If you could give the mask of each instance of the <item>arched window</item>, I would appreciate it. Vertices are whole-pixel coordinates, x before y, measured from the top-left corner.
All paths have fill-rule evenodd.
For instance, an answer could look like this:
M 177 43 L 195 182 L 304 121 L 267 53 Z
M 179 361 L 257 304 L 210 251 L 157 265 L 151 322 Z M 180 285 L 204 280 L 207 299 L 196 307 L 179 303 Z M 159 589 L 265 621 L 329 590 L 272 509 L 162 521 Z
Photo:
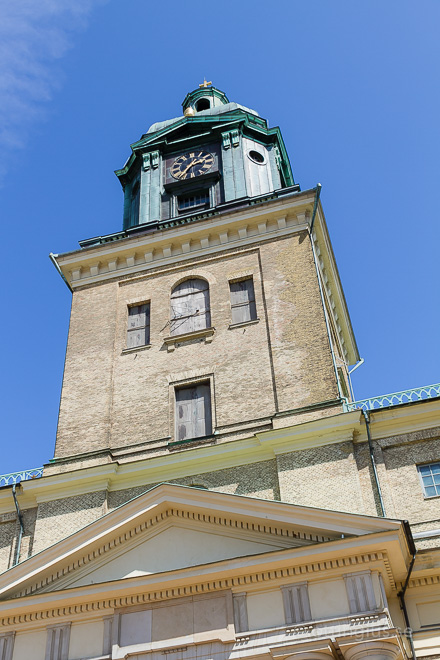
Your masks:
M 210 108 L 210 103 L 209 99 L 205 98 L 201 98 L 196 104 L 196 109 L 198 112 L 201 111 L 206 110 Z
M 173 290 L 171 296 L 171 318 L 170 327 L 171 335 L 183 334 L 207 328 L 211 326 L 209 298 L 209 285 L 205 280 L 199 279 L 188 279 L 176 286 Z

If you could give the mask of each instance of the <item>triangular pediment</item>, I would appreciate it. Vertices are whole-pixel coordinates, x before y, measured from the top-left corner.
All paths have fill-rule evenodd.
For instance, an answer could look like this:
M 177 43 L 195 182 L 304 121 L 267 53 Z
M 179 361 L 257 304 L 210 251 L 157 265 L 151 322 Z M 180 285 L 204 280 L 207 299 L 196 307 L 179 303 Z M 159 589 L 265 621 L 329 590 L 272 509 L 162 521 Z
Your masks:
M 188 119 L 184 117 L 164 123 L 164 126 L 153 132 L 144 134 L 139 141 L 131 145 L 134 151 L 156 141 L 166 139 L 168 143 L 170 140 L 185 137 L 195 136 L 206 132 L 207 128 L 216 128 L 233 120 L 238 121 L 246 119 L 248 113 L 243 108 L 235 108 L 226 112 L 210 115 L 201 115 Z
M 306 550 L 305 546 L 316 546 L 384 531 L 399 531 L 401 522 L 322 510 L 167 484 L 162 484 L 134 499 L 67 538 L 23 562 L 0 577 L 0 598 L 14 597 L 43 592 L 166 573 L 234 561 L 243 564 L 245 559 L 285 552 Z
M 160 526 L 162 528 L 151 533 L 146 532 L 134 543 L 122 545 L 120 552 L 111 552 L 104 562 L 94 562 L 88 570 L 83 570 L 81 576 L 75 576 L 63 581 L 62 586 L 74 587 L 99 582 L 104 582 L 136 576 L 177 570 L 243 556 L 248 556 L 282 549 L 287 546 L 270 537 L 258 539 L 256 535 L 235 536 L 221 529 L 217 532 L 209 524 L 205 531 L 201 525 L 190 526 L 172 516 Z

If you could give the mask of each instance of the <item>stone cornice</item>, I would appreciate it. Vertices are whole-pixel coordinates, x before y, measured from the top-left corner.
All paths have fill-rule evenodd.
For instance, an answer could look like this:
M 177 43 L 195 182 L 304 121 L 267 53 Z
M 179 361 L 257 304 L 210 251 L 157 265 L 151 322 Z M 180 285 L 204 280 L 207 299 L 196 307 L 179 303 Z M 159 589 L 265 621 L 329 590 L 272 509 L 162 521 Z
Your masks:
M 22 483 L 19 495 L 20 507 L 25 508 L 34 507 L 40 502 L 53 500 L 98 490 L 119 490 L 145 484 L 146 469 L 150 483 L 163 482 L 178 478 L 212 471 L 213 467 L 217 470 L 252 464 L 273 459 L 276 454 L 350 440 L 360 429 L 360 412 L 354 412 L 325 417 L 291 427 L 268 431 L 243 439 L 207 446 L 189 447 L 182 451 L 124 463 L 112 462 L 107 464 L 78 469 L 67 468 L 65 472 L 52 473 L 58 463 L 51 464 L 42 478 L 26 481 Z M 0 491 L 0 513 L 16 510 L 10 492 Z
M 312 194 L 305 196 L 298 197 L 271 201 L 273 202 L 216 215 L 190 224 L 181 224 L 176 227 L 137 234 L 120 240 L 60 255 L 55 255 L 55 259 L 63 274 L 73 288 L 123 276 L 182 261 L 192 260 L 196 256 L 216 253 L 232 247 L 247 246 L 279 236 L 284 236 L 306 229 L 309 224 L 305 214 L 313 202 Z
M 384 448 L 403 444 L 407 445 L 411 440 L 407 435 L 430 429 L 437 429 L 439 425 L 440 413 L 440 398 L 416 401 L 407 404 L 391 406 L 386 408 L 369 411 L 372 438 Z M 367 440 L 365 424 L 361 424 L 358 441 L 363 442 Z
M 276 455 L 309 448 L 344 442 L 367 443 L 365 427 L 358 410 L 322 418 L 290 427 L 260 432 L 248 438 L 221 443 L 187 448 L 181 451 L 130 462 L 118 463 L 115 459 L 111 462 L 86 468 L 74 469 L 70 464 L 63 473 L 62 463 L 50 465 L 42 478 L 22 482 L 18 494 L 20 505 L 24 510 L 34 507 L 39 503 L 100 490 L 114 491 L 144 485 L 146 470 L 148 470 L 149 483 L 158 483 L 212 471 L 213 467 L 218 470 L 252 464 L 273 459 Z M 421 426 L 438 425 L 440 402 L 436 400 L 425 400 L 406 406 L 397 406 L 373 412 L 371 422 L 373 440 L 382 444 L 381 440 L 415 432 Z M 16 511 L 9 489 L 0 489 L 0 514 Z M 83 460 L 91 460 L 94 456 L 84 456 Z
M 314 556 L 325 540 L 325 553 L 329 553 L 335 543 L 337 556 L 341 556 L 342 550 L 354 552 L 359 545 L 370 547 L 380 541 L 383 547 L 390 543 L 398 543 L 397 570 L 405 572 L 405 548 L 401 522 L 322 510 L 233 495 L 228 495 L 167 484 L 162 484 L 97 520 L 81 530 L 12 568 L 0 577 L 0 596 L 5 597 L 18 594 L 23 595 L 40 590 L 107 553 L 123 543 L 128 543 L 138 535 L 171 516 L 186 522 L 190 521 L 203 525 L 215 525 L 236 530 L 239 537 L 249 533 L 270 534 L 271 538 L 291 539 L 295 542 L 285 550 L 271 552 L 268 560 L 271 564 L 281 551 L 280 560 L 285 561 L 293 551 L 290 561 L 300 561 L 302 546 L 307 542 L 307 553 Z M 247 564 L 262 563 L 262 555 L 250 555 L 248 559 L 241 558 L 238 568 Z
M 436 574 L 434 575 L 427 575 L 415 578 L 411 578 L 408 584 L 408 588 L 412 588 L 429 586 L 437 584 L 440 584 L 440 574 Z M 403 583 L 399 586 L 403 588 Z
M 353 364 L 359 360 L 359 354 L 349 313 L 330 239 L 322 207 L 319 203 L 313 235 L 316 256 L 318 261 L 322 283 L 325 292 L 328 305 L 328 310 L 333 322 L 345 360 L 349 364 Z
M 113 551 L 119 546 L 130 541 L 140 534 L 159 525 L 165 521 L 175 522 L 184 520 L 202 523 L 204 531 L 209 527 L 213 528 L 220 527 L 239 530 L 240 535 L 249 538 L 247 532 L 251 532 L 253 537 L 259 536 L 269 538 L 274 542 L 274 537 L 279 538 L 282 545 L 286 539 L 295 540 L 299 546 L 308 543 L 322 543 L 331 540 L 335 537 L 312 534 L 301 530 L 294 530 L 290 528 L 268 524 L 255 523 L 225 516 L 214 515 L 185 510 L 174 509 L 168 509 L 133 526 L 124 532 L 86 552 L 73 561 L 48 575 L 43 579 L 29 586 L 14 595 L 14 597 L 23 597 L 36 592 L 47 591 L 50 585 L 61 580 L 75 571 L 77 580 L 78 571 L 88 564 L 105 556 L 109 551 Z M 286 546 L 291 547 L 291 543 Z
M 254 587 L 260 588 L 263 583 L 271 582 L 279 584 L 285 581 L 314 575 L 324 577 L 335 572 L 379 563 L 383 565 L 388 576 L 392 575 L 389 559 L 386 552 L 365 552 L 342 558 L 336 558 L 265 570 L 246 571 L 243 567 L 239 572 L 227 570 L 224 575 L 212 580 L 192 579 L 173 585 L 165 585 L 161 588 L 148 587 L 144 577 L 139 577 L 94 585 L 88 588 L 77 588 L 31 596 L 7 601 L 0 603 L 0 620 L 2 627 L 6 628 L 28 623 L 77 617 L 85 614 L 108 613 L 115 609 L 152 603 L 187 596 L 198 595 L 227 589 L 248 591 Z M 389 586 L 395 591 L 394 581 Z

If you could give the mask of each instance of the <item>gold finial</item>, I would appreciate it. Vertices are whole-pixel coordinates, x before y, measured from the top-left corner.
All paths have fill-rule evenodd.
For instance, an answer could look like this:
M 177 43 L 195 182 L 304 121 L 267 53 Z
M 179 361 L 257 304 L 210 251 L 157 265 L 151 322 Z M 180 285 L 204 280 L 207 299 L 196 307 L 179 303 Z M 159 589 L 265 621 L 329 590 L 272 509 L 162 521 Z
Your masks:
M 206 88 L 211 85 L 212 85 L 212 82 L 207 82 L 205 77 L 204 76 L 204 82 L 201 84 L 199 84 L 200 89 L 201 88 Z

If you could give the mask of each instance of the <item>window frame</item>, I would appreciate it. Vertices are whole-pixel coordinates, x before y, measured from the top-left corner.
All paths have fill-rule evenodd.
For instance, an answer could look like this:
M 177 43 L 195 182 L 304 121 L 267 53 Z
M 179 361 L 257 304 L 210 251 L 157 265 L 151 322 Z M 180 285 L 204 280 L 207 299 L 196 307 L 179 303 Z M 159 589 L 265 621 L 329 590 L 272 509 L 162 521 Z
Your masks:
M 428 495 L 426 492 L 426 488 L 431 486 L 425 486 L 423 479 L 424 476 L 433 476 L 432 470 L 432 466 L 439 466 L 440 470 L 440 460 L 421 464 L 417 464 L 417 470 L 420 483 L 422 490 L 423 496 L 426 500 L 440 497 L 440 484 L 433 484 L 433 487 L 436 489 L 436 493 L 433 495 Z M 421 469 L 430 467 L 430 475 L 422 475 Z
M 252 275 L 248 275 L 235 279 L 229 280 L 229 298 L 231 313 L 231 322 L 229 327 L 234 327 L 254 323 L 259 321 L 257 310 L 254 279 Z M 232 303 L 233 297 L 232 286 L 241 282 L 245 282 L 250 281 L 252 285 L 253 299 L 249 300 L 244 303 Z M 250 318 L 248 320 L 240 321 L 234 321 L 233 317 L 234 315 L 233 309 L 242 308 L 246 306 L 249 310 L 249 314 Z
M 192 191 L 187 191 L 184 193 L 176 195 L 176 211 L 177 215 L 182 215 L 207 209 L 211 207 L 211 198 L 210 187 L 207 188 L 199 189 Z M 186 207 L 180 207 L 180 200 L 188 198 L 193 198 L 202 197 L 203 194 L 205 197 L 205 201 L 193 204 Z
M 188 443 L 200 441 L 213 437 L 216 433 L 216 418 L 214 374 L 195 370 L 184 379 L 174 380 L 169 382 L 169 426 L 170 432 L 169 434 L 170 440 L 168 444 L 170 448 Z M 210 404 L 211 426 L 211 434 L 190 439 L 179 440 L 177 429 L 177 407 L 176 390 L 192 387 L 204 384 L 209 384 Z
M 193 276 L 188 277 L 174 285 L 171 290 L 170 297 L 170 319 L 169 323 L 170 333 L 170 337 L 175 338 L 196 333 L 204 332 L 212 327 L 210 296 L 210 286 L 209 282 L 206 278 Z M 189 302 L 194 302 L 195 296 L 203 292 L 204 294 L 204 301 L 205 307 L 202 315 L 200 313 L 199 319 L 204 317 L 205 323 L 203 327 L 187 329 L 186 325 L 190 318 L 194 318 L 197 314 L 196 312 L 188 314 L 182 314 L 179 316 L 174 316 L 175 308 L 173 308 L 173 300 L 187 298 Z M 206 288 L 192 291 L 194 292 L 183 294 L 174 294 L 183 284 L 192 281 L 199 281 L 206 284 Z M 182 318 L 182 323 L 175 328 L 172 323 Z
M 188 185 L 188 180 L 176 182 L 175 184 L 168 184 L 165 189 L 169 191 L 170 197 L 169 201 L 170 205 L 170 217 L 173 218 L 188 216 L 208 211 L 214 208 L 218 203 L 217 199 L 216 184 L 218 172 L 203 174 L 203 181 L 199 181 L 192 185 Z M 184 209 L 179 210 L 179 198 L 194 196 L 201 193 L 207 193 L 209 199 L 207 203 L 202 204 Z M 190 182 L 194 180 L 189 179 Z
M 212 412 L 212 398 L 210 381 L 209 380 L 203 380 L 193 383 L 185 384 L 174 388 L 175 409 L 174 416 L 174 432 L 175 442 L 184 443 L 194 441 L 199 441 L 202 439 L 208 438 L 213 435 Z M 203 397 L 204 409 L 204 415 L 203 419 L 205 424 L 205 432 L 201 435 L 195 435 L 188 437 L 180 438 L 179 431 L 178 402 L 178 392 L 196 390 L 199 388 L 207 388 L 207 400 Z M 209 432 L 207 432 L 207 426 L 209 422 Z M 200 420 L 198 417 L 196 423 Z
M 145 299 L 144 301 L 127 303 L 126 308 L 126 317 L 125 340 L 125 344 L 124 351 L 131 351 L 140 350 L 151 345 L 151 301 Z M 146 320 L 149 322 L 144 325 L 131 328 L 129 327 L 130 309 L 143 307 L 144 305 L 148 311 L 146 315 Z M 140 344 L 133 346 L 128 346 L 128 340 L 130 333 L 134 334 L 138 330 L 146 328 L 148 332 L 145 343 Z

